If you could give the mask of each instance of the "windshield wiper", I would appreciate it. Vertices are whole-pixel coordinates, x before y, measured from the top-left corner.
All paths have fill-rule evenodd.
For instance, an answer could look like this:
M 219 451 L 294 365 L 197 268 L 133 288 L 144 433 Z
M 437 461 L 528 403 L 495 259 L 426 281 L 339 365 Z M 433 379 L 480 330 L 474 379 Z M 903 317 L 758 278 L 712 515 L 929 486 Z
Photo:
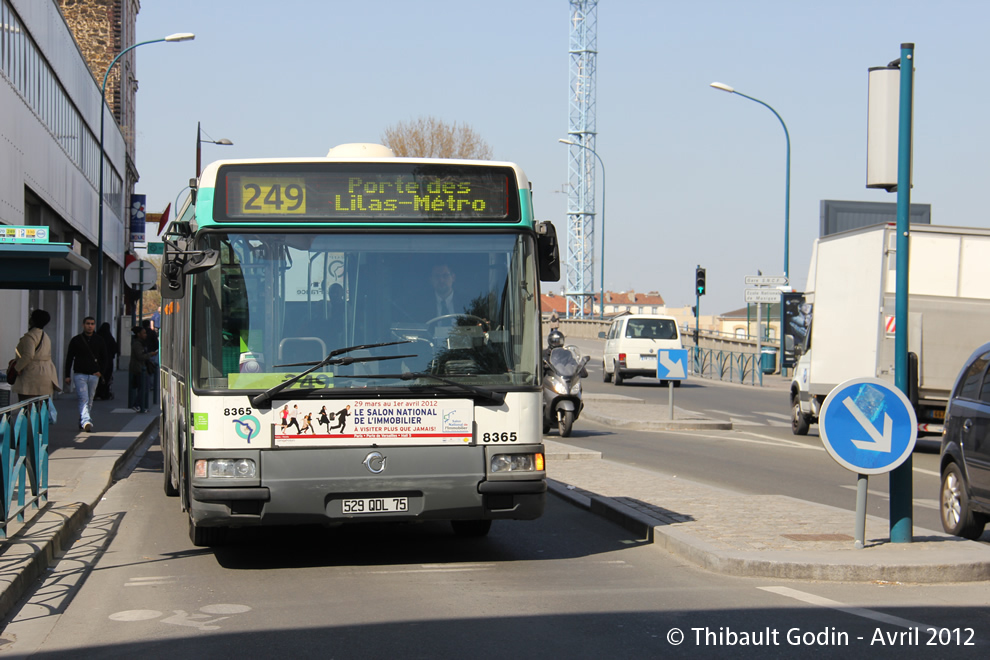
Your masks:
M 274 367 L 309 366 L 310 368 L 249 399 L 253 407 L 260 408 L 265 404 L 271 401 L 275 396 L 307 375 L 325 366 L 336 365 L 347 365 L 357 363 L 416 357 L 412 355 L 380 356 L 343 357 L 338 356 L 351 351 L 381 347 L 409 343 L 409 340 L 371 344 L 359 345 L 333 350 L 322 361 L 274 365 Z
M 429 373 L 425 372 L 405 372 L 397 374 L 387 374 L 363 375 L 359 378 L 370 378 L 389 379 L 412 380 L 419 378 L 429 378 L 456 387 L 485 399 L 493 402 L 498 405 L 504 403 L 505 397 L 504 393 L 499 392 L 452 380 Z

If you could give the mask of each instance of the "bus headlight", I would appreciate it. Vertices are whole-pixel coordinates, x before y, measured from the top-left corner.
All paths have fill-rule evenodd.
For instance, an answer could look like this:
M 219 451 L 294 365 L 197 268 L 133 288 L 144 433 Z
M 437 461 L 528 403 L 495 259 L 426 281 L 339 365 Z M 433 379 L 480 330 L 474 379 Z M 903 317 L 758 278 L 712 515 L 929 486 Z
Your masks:
M 544 459 L 541 453 L 534 454 L 498 454 L 493 456 L 491 460 L 491 473 L 499 472 L 542 471 L 544 468 Z
M 220 478 L 255 478 L 257 474 L 256 462 L 251 459 L 198 459 L 195 466 L 195 475 L 199 477 Z

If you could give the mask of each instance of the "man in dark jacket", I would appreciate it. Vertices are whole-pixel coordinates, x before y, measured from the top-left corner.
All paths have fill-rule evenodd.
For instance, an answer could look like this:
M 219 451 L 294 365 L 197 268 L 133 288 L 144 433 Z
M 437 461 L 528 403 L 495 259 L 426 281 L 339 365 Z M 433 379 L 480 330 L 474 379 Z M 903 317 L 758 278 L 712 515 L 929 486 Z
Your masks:
M 151 355 L 149 359 L 152 366 L 148 369 L 147 375 L 148 385 L 147 385 L 152 404 L 157 406 L 158 402 L 159 382 L 159 365 L 157 357 L 159 349 L 159 335 L 153 327 L 150 319 L 143 319 L 140 326 L 145 329 L 146 334 L 145 343 L 147 350 Z
M 96 320 L 88 315 L 83 321 L 83 332 L 70 340 L 67 351 L 65 363 L 65 383 L 72 382 L 77 394 L 80 428 L 87 432 L 92 431 L 93 427 L 91 416 L 92 405 L 107 357 L 105 344 L 96 332 Z
M 157 351 L 152 352 L 147 350 L 147 332 L 142 326 L 135 326 L 132 331 L 131 352 L 130 360 L 128 369 L 129 373 L 129 403 L 132 411 L 143 413 L 148 412 L 147 390 L 147 365 L 150 360 L 157 356 Z

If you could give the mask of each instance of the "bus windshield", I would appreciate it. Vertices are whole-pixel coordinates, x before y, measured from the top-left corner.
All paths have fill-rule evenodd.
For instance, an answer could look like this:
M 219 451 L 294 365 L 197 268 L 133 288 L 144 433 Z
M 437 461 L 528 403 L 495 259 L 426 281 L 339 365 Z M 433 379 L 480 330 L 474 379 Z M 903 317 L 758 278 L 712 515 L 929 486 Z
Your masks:
M 401 342 L 391 346 L 351 351 L 343 355 L 358 358 L 388 356 L 393 359 L 326 366 L 299 380 L 291 389 L 295 398 L 307 391 L 347 388 L 402 390 L 439 385 L 425 373 L 484 387 L 534 387 L 538 377 L 538 347 L 527 339 L 539 334 L 533 238 L 526 233 L 299 233 L 286 232 L 204 232 L 203 246 L 221 251 L 219 265 L 194 277 L 192 305 L 192 382 L 201 390 L 265 390 L 325 358 L 332 351 L 360 345 Z

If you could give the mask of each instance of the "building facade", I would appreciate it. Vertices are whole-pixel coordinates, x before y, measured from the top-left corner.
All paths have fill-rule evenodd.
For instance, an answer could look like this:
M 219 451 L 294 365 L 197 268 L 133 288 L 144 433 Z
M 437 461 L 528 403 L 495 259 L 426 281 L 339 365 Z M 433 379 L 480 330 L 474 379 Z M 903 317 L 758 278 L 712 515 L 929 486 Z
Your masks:
M 53 357 L 61 376 L 61 360 L 70 337 L 80 331 L 83 316 L 97 316 L 97 261 L 103 259 L 103 315 L 118 336 L 123 293 L 121 272 L 127 247 L 128 203 L 138 177 L 134 157 L 134 100 L 137 88 L 132 50 L 115 66 L 107 85 L 108 107 L 102 103 L 101 88 L 106 69 L 119 52 L 133 44 L 140 0 L 0 0 L 0 226 L 47 228 L 50 244 L 66 244 L 65 254 L 49 261 L 51 275 L 60 275 L 61 282 L 24 280 L 22 263 L 28 249 L 22 246 L 4 245 L 4 264 L 0 266 L 0 304 L 7 313 L 0 315 L 0 347 L 9 360 L 20 336 L 26 331 L 30 312 L 39 307 L 51 313 L 52 322 L 46 329 L 53 340 Z M 101 112 L 105 112 L 103 141 L 104 163 L 103 253 L 98 252 Z

